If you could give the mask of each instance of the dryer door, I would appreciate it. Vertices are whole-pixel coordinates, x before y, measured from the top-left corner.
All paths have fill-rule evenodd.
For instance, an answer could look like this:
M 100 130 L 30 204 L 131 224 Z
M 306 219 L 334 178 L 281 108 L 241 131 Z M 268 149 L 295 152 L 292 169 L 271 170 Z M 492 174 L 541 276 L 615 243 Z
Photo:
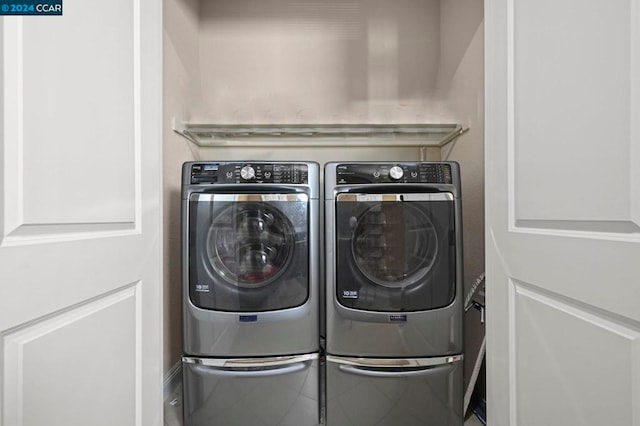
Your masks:
M 451 193 L 409 194 L 364 194 L 342 193 L 336 197 L 336 298 L 341 305 L 351 308 L 371 311 L 406 312 L 427 310 L 445 307 L 453 302 L 455 295 L 456 278 L 454 197 Z
M 206 309 L 231 312 L 260 312 L 284 309 L 302 305 L 309 296 L 308 269 L 309 265 L 308 232 L 308 196 L 304 194 L 212 194 L 194 193 L 189 198 L 188 228 L 189 297 L 195 306 Z

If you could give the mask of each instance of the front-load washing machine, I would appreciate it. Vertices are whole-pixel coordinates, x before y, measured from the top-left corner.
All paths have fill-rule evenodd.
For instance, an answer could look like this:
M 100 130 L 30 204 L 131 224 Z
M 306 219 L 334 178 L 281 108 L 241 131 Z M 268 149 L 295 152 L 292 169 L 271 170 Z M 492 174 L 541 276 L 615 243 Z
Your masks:
M 461 207 L 459 165 L 452 162 L 388 163 L 353 162 L 349 163 L 328 163 L 325 167 L 325 210 L 327 299 L 326 306 L 326 425 L 419 425 L 450 426 L 463 424 L 463 305 Z
M 182 193 L 184 350 L 183 365 L 184 411 L 185 426 L 220 425 L 316 425 L 319 421 L 319 164 L 311 162 L 257 162 L 189 162 L 184 164 Z

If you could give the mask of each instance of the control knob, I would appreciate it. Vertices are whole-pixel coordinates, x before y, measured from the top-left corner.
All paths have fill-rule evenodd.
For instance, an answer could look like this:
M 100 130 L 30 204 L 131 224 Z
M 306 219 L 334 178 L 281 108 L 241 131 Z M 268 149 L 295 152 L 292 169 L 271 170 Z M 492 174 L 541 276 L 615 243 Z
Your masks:
M 256 175 L 255 176 L 255 171 L 253 167 L 248 165 L 241 168 L 240 172 L 241 178 L 244 180 L 250 180 L 255 179 Z
M 402 178 L 404 173 L 403 169 L 399 166 L 394 166 L 389 170 L 389 174 L 392 180 L 398 180 Z

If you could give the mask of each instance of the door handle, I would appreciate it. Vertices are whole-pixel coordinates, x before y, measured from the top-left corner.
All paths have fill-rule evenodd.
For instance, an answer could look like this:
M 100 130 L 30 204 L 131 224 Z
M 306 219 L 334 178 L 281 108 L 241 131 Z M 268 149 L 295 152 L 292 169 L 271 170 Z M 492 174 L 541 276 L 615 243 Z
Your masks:
M 357 375 L 370 377 L 387 378 L 415 377 L 432 375 L 438 373 L 442 373 L 452 369 L 452 364 L 444 364 L 446 365 L 435 366 L 431 366 L 423 368 L 407 370 L 405 369 L 373 369 L 365 367 L 360 367 L 352 365 L 339 365 L 339 370 L 346 373 Z
M 202 365 L 190 365 L 189 367 L 195 372 L 203 376 L 222 377 L 248 378 L 271 377 L 281 375 L 292 374 L 303 370 L 308 367 L 306 363 L 302 362 L 292 364 L 288 364 L 283 366 L 277 367 L 242 369 L 234 368 L 224 368 Z

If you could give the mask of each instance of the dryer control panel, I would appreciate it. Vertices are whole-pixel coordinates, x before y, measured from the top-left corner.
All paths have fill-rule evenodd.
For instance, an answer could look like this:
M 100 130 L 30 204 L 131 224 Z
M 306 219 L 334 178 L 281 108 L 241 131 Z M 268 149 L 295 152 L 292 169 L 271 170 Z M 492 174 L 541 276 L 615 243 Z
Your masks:
M 256 162 L 252 163 L 195 163 L 191 165 L 191 184 L 240 184 L 245 183 L 256 184 L 263 183 L 286 184 L 308 184 L 309 180 L 308 171 L 308 166 L 305 164 L 291 163 L 269 163 Z
M 366 184 L 389 183 L 423 183 L 452 184 L 452 178 L 451 165 L 446 163 L 369 163 L 365 164 L 339 164 L 336 168 L 336 180 L 337 184 Z

